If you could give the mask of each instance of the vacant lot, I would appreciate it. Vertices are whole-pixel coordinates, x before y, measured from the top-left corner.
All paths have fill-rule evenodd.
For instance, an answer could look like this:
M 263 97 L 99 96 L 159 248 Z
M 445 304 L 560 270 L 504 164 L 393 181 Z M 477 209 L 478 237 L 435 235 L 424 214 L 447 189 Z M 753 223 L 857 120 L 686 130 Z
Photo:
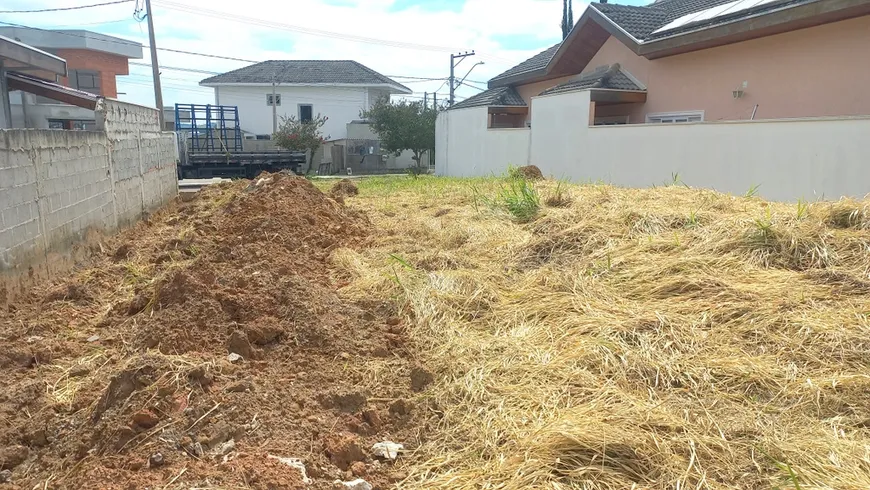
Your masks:
M 435 373 L 435 384 L 426 392 L 428 405 L 440 420 L 418 452 L 412 488 L 688 489 L 870 488 L 870 219 L 867 202 L 774 204 L 754 197 L 735 197 L 675 184 L 637 191 L 602 185 L 566 186 L 550 181 L 535 184 L 543 208 L 529 216 L 523 186 L 506 180 L 458 181 L 429 179 L 364 181 L 353 206 L 365 212 L 378 232 L 370 248 L 338 251 L 332 259 L 354 277 L 342 296 L 396 298 L 404 308 L 422 359 Z
M 377 488 L 716 489 L 870 489 L 870 219 L 867 201 L 780 204 L 672 185 L 643 190 L 502 178 L 467 180 L 407 177 L 360 180 L 358 196 L 344 186 L 331 199 L 303 179 L 277 175 L 254 183 L 242 181 L 209 188 L 195 202 L 174 204 L 133 229 L 93 246 L 93 259 L 67 277 L 34 289 L 3 312 L 0 363 L 0 463 L 14 486 L 25 488 L 333 488 L 333 481 L 364 478 Z M 395 463 L 372 456 L 371 445 L 386 439 L 405 445 Z M 268 456 L 300 459 L 312 483 L 303 483 L 300 471 Z

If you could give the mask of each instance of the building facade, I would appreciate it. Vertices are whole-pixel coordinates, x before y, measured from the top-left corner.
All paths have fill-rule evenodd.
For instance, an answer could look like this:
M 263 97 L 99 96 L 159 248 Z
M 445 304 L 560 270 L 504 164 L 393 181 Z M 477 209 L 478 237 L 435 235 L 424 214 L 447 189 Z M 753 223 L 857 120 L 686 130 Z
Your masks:
M 328 118 L 321 132 L 330 140 L 347 138 L 347 124 L 360 118 L 360 112 L 370 108 L 379 98 L 388 97 L 393 94 L 411 94 L 410 89 L 379 73 L 354 61 L 310 60 L 265 61 L 263 62 L 203 80 L 199 85 L 215 88 L 215 104 L 237 106 L 239 110 L 240 125 L 245 133 L 269 137 L 285 117 L 295 117 L 304 121 L 321 115 Z
M 116 77 L 129 74 L 129 59 L 142 59 L 142 44 L 85 30 L 47 30 L 11 27 L 1 27 L 0 35 L 37 48 L 66 60 L 67 66 L 67 76 L 62 76 L 46 73 L 34 72 L 30 74 L 71 88 L 103 97 L 117 98 Z M 13 126 L 18 127 L 53 129 L 95 129 L 93 111 L 20 91 L 10 92 L 10 101 Z

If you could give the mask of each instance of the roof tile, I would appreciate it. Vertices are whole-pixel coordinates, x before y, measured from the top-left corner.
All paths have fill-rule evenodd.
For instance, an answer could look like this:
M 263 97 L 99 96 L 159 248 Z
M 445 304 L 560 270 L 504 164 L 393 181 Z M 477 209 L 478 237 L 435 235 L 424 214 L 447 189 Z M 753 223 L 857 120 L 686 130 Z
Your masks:
M 355 61 L 347 60 L 270 60 L 211 77 L 201 81 L 201 85 L 219 84 L 276 83 L 282 84 L 348 84 L 371 85 L 390 84 L 412 93 L 410 89 L 383 75 Z
M 646 89 L 641 87 L 629 73 L 622 69 L 618 63 L 602 66 L 590 72 L 583 74 L 577 79 L 555 86 L 543 91 L 540 95 L 545 95 L 561 93 L 589 88 L 600 88 L 618 90 L 644 91 Z
M 562 43 L 558 43 L 517 65 L 491 79 L 493 81 L 532 71 L 546 67 Z
M 508 86 L 506 87 L 499 87 L 484 91 L 452 106 L 451 109 L 455 109 L 485 106 L 526 106 L 527 104 L 513 87 Z

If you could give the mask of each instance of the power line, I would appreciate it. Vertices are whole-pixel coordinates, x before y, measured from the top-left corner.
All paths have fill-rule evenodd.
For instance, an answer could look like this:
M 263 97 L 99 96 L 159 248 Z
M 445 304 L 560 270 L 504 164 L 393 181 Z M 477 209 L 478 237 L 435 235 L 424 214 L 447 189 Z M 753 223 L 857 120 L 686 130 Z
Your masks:
M 0 21 L 0 24 L 16 27 L 31 29 L 58 34 L 87 39 L 94 39 L 103 42 L 108 42 L 117 44 L 137 46 L 144 48 L 150 48 L 150 46 L 139 42 L 118 40 L 106 40 L 68 32 L 64 32 L 12 23 Z M 197 56 L 243 62 L 248 63 L 260 63 L 257 61 L 217 55 L 167 48 L 163 48 L 157 47 L 158 50 Z
M 305 34 L 356 42 L 427 51 L 444 52 L 454 52 L 459 50 L 450 47 L 427 45 L 380 39 L 309 28 L 295 25 L 279 23 L 251 17 L 240 16 L 232 13 L 206 9 L 160 0 L 154 0 L 155 4 L 171 10 L 181 11 L 190 14 L 207 16 L 224 20 L 236 22 Z M 513 61 L 491 55 L 480 54 L 485 58 L 509 63 Z
M 222 73 L 205 70 L 177 67 L 167 66 L 161 64 L 159 68 L 162 70 L 166 70 L 196 73 L 214 75 L 218 75 Z M 129 66 L 130 65 L 145 67 L 151 68 L 151 65 L 147 63 L 133 62 L 129 62 Z
M 86 5 L 66 7 L 30 10 L 14 10 L 0 11 L 0 14 L 12 14 L 35 13 L 53 12 L 62 11 L 78 10 L 96 7 L 119 4 L 128 3 L 135 0 L 115 0 L 115 1 Z
M 171 10 L 212 17 L 230 21 L 294 32 L 298 33 L 357 42 L 428 51 L 445 52 L 454 52 L 455 48 L 394 41 L 346 34 L 263 20 L 251 17 L 241 16 L 235 14 L 169 2 L 160 0 L 153 3 Z
M 462 85 L 481 91 L 481 92 L 487 90 L 476 86 L 470 85 L 467 83 L 463 81 L 464 82 L 460 82 L 460 85 Z
M 238 58 L 218 55 L 166 48 L 157 47 L 158 50 L 171 52 L 189 55 L 249 63 L 259 63 L 259 61 Z M 16 27 L 54 33 L 74 37 L 86 39 L 97 39 L 90 36 L 68 32 L 64 32 L 47 29 L 8 22 L 0 21 L 0 24 Z M 447 82 L 446 78 L 423 77 L 392 75 L 388 77 L 425 81 L 434 81 L 443 80 L 444 82 L 436 91 L 440 90 Z M 161 69 L 182 71 L 194 73 L 199 73 L 211 75 L 216 75 L 221 73 L 205 70 L 199 70 L 187 68 L 165 66 L 161 65 Z M 100 41 L 124 45 L 138 46 L 144 48 L 149 48 L 148 45 L 133 41 L 121 40 L 122 39 L 114 40 L 99 39 Z M 148 67 L 152 66 L 146 63 L 129 62 L 130 65 Z
M 85 23 L 67 24 L 53 25 L 53 28 L 63 28 L 74 27 L 78 28 L 84 26 L 102 25 L 116 23 L 124 22 L 128 22 L 132 19 L 130 17 L 121 19 L 108 21 L 102 21 Z

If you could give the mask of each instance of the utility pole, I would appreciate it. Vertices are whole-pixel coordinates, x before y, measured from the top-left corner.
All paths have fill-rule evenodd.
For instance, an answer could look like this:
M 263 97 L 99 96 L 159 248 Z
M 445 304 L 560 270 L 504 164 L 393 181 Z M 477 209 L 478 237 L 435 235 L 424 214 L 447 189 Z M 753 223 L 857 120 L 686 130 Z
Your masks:
M 148 29 L 149 31 L 149 39 L 151 59 L 152 72 L 155 96 L 155 101 L 158 111 L 158 116 L 161 132 L 164 127 L 164 116 L 162 90 L 161 86 L 156 44 L 151 4 L 151 0 L 145 0 Z
M 466 57 L 475 55 L 475 53 L 472 49 L 472 51 L 458 54 L 450 54 L 450 75 L 448 83 L 449 83 L 449 106 L 454 105 L 455 76 L 454 72 L 455 68 Z M 454 61 L 458 59 L 460 61 Z
M 427 108 L 428 106 L 428 92 L 424 92 L 424 100 L 423 98 L 424 104 L 424 108 Z
M 272 101 L 273 123 L 273 134 L 277 133 L 278 128 L 277 111 L 277 107 L 276 84 L 276 80 L 273 75 L 272 88 L 273 88 L 272 93 Z
M 436 110 L 437 110 L 437 92 L 434 92 L 433 95 L 433 109 Z

